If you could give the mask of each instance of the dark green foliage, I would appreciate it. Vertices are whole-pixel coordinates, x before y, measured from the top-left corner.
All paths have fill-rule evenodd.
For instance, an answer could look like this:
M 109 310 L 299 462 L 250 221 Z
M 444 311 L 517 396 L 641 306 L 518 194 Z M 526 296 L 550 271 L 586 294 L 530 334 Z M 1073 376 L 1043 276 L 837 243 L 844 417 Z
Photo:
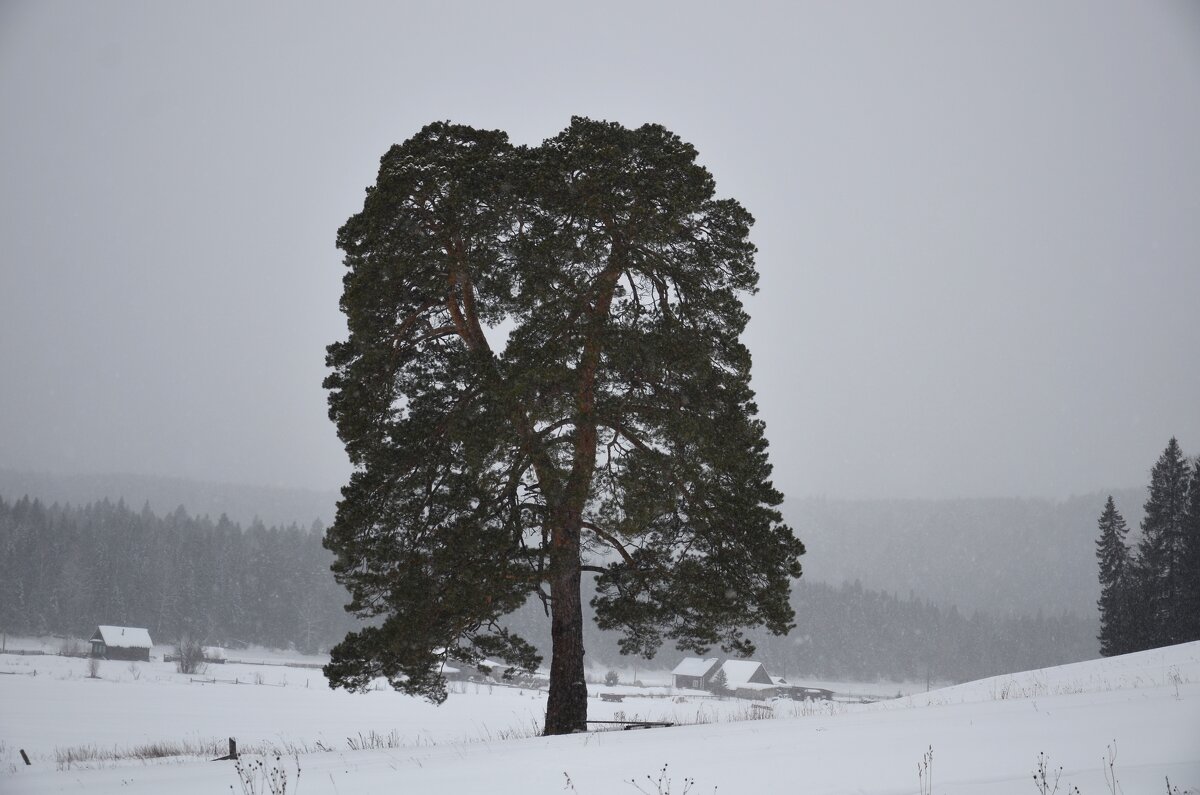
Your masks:
M 1181 563 L 1183 584 L 1181 597 L 1182 603 L 1182 630 L 1186 640 L 1200 640 L 1200 456 L 1193 463 L 1188 489 L 1188 498 L 1182 545 Z
M 1102 622 L 1102 647 L 1106 654 L 1147 649 L 1200 639 L 1200 460 L 1190 466 L 1176 439 L 1172 438 L 1152 469 L 1137 555 L 1126 566 L 1116 563 L 1120 550 L 1107 535 L 1105 518 L 1110 515 L 1111 497 L 1101 520 L 1101 537 L 1098 543 L 1101 585 L 1106 586 L 1100 602 Z
M 722 696 L 728 696 L 734 693 L 729 687 L 727 677 L 723 669 L 718 669 L 708 683 L 708 690 L 715 695 Z
M 749 385 L 750 356 L 739 339 L 747 320 L 739 296 L 756 288 L 749 214 L 733 200 L 716 200 L 712 176 L 695 162 L 696 150 L 657 124 L 633 129 L 576 117 L 567 130 L 534 149 L 512 148 L 504 134 L 439 122 L 388 151 L 363 207 L 338 233 L 348 268 L 342 302 L 351 336 L 329 347 L 330 413 L 356 469 L 325 542 L 336 555 L 335 576 L 351 591 L 351 611 L 383 622 L 347 638 L 330 667 L 333 683 L 356 689 L 384 674 L 400 689 L 438 699 L 445 695 L 436 669 L 445 658 L 470 662 L 487 653 L 524 668 L 536 663 L 528 646 L 497 621 L 535 593 L 549 604 L 554 648 L 547 732 L 581 728 L 587 703 L 581 689 L 562 695 L 583 678 L 581 571 L 599 573 L 594 604 L 599 625 L 624 632 L 623 649 L 649 656 L 667 639 L 686 649 L 716 645 L 749 652 L 741 627 L 760 624 L 785 633 L 793 616 L 786 598 L 804 548 L 781 521 L 761 424 Z
M 1134 595 L 1130 554 L 1125 540 L 1128 530 L 1124 519 L 1117 510 L 1113 500 L 1110 495 L 1099 521 L 1100 535 L 1096 544 L 1101 594 L 1098 604 L 1101 623 L 1099 637 L 1101 654 L 1106 657 L 1132 650 L 1134 626 L 1131 613 L 1131 600 Z
M 1184 561 L 1188 496 L 1189 467 L 1176 439 L 1172 438 L 1152 469 L 1138 552 L 1138 566 L 1148 610 L 1148 634 L 1144 647 L 1155 647 L 1182 642 L 1185 638 L 1183 600 L 1185 589 Z

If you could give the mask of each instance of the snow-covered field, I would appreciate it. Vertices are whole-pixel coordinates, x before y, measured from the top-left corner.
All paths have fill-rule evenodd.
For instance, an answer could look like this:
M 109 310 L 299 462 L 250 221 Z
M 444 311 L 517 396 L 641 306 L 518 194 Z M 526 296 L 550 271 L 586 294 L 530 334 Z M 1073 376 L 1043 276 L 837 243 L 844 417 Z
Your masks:
M 1062 766 L 1059 792 L 1108 793 L 1105 755 L 1115 748 L 1114 772 L 1125 795 L 1166 792 L 1166 777 L 1181 792 L 1200 792 L 1200 643 L 994 678 L 873 704 L 774 704 L 772 716 L 746 702 L 683 695 L 651 697 L 628 692 L 623 702 L 590 701 L 590 717 L 683 721 L 695 725 L 550 738 L 536 736 L 546 698 L 540 691 L 461 684 L 441 708 L 385 690 L 359 695 L 329 690 L 319 670 L 281 665 L 212 665 L 205 676 L 217 683 L 193 681 L 166 663 L 101 663 L 100 679 L 88 679 L 85 659 L 0 655 L 0 793 L 98 792 L 196 794 L 244 790 L 232 764 L 183 755 L 146 761 L 106 758 L 147 743 L 195 748 L 234 735 L 242 748 L 270 745 L 299 752 L 281 762 L 290 770 L 289 793 L 557 793 L 684 792 L 684 778 L 695 779 L 691 793 L 956 793 L 960 795 L 1037 792 L 1032 777 L 1042 753 L 1052 774 Z M 917 771 L 931 747 L 933 760 L 923 781 Z M 27 751 L 33 764 L 25 767 L 18 750 Z M 237 654 L 244 659 L 265 660 L 265 654 Z M 259 780 L 256 792 L 271 791 Z

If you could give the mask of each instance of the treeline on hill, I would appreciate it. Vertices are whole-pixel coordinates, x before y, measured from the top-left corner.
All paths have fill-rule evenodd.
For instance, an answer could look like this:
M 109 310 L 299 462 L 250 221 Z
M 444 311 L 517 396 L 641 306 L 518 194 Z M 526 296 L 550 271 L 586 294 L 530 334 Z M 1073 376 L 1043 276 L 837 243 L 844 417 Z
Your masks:
M 1066 499 L 1016 498 L 838 500 L 819 498 L 789 500 L 783 513 L 809 549 L 803 560 L 806 579 L 836 584 L 858 580 L 872 588 L 902 595 L 911 593 L 940 605 L 955 605 L 966 615 L 978 609 L 995 615 L 1034 615 L 1039 608 L 1056 612 L 1063 610 L 1081 616 L 1094 615 L 1099 594 L 1094 555 L 1097 513 L 1108 492 L 1129 511 L 1124 515 L 1133 524 L 1139 521 L 1144 489 L 1132 488 L 1074 496 Z
M 762 633 L 755 636 L 759 659 L 773 675 L 797 675 L 870 681 L 878 679 L 951 681 L 962 682 L 1005 673 L 1047 667 L 1094 658 L 1097 651 L 1095 618 L 1064 612 L 1047 617 L 1040 611 L 1032 616 L 999 616 L 978 610 L 966 616 L 955 607 L 944 608 L 910 595 L 907 599 L 863 588 L 858 582 L 836 586 L 803 582 L 795 584 L 793 594 L 797 628 L 785 638 Z
M 266 527 L 257 522 L 244 529 L 226 518 L 193 517 L 181 508 L 163 517 L 103 500 L 81 508 L 46 504 L 25 498 L 12 503 L 0 499 L 0 630 L 10 633 L 89 635 L 99 623 L 147 627 L 156 643 L 171 642 L 185 633 L 211 644 L 235 645 L 245 642 L 315 651 L 341 638 L 353 622 L 342 610 L 345 595 L 329 573 L 331 554 L 322 547 L 322 528 Z
M 1100 535 L 1096 544 L 1101 592 L 1099 603 L 1101 622 L 1100 635 L 1101 653 L 1107 656 L 1191 641 L 1200 640 L 1200 457 L 1190 464 L 1173 437 L 1153 467 L 1136 552 L 1126 542 L 1128 527 L 1110 495 L 1099 520 Z
M 24 497 L 13 504 L 0 499 L 0 629 L 13 634 L 87 634 L 99 623 L 147 626 L 156 642 L 169 642 L 186 633 L 217 645 L 246 642 L 311 651 L 329 648 L 357 623 L 341 609 L 348 596 L 328 572 L 332 555 L 321 546 L 321 528 L 242 526 L 229 520 L 190 516 L 181 508 L 164 516 L 102 500 L 82 508 L 51 506 Z M 968 616 L 911 596 L 905 599 L 854 584 L 838 586 L 803 580 L 794 583 L 792 597 L 798 627 L 787 637 L 755 634 L 759 658 L 773 674 L 870 680 L 875 678 L 961 680 L 1090 658 L 1096 654 L 1095 620 L 1072 615 L 998 618 L 978 611 Z M 634 662 L 618 654 L 616 633 L 601 632 L 588 615 L 585 641 L 588 659 L 617 667 Z M 548 654 L 548 619 L 535 601 L 509 617 L 509 625 Z M 652 666 L 671 669 L 682 655 L 667 646 Z
M 836 585 L 800 580 L 793 584 L 791 602 L 796 614 L 796 628 L 785 638 L 761 631 L 750 634 L 758 649 L 753 658 L 764 663 L 770 674 L 870 681 L 881 679 L 906 680 L 964 681 L 1010 672 L 1045 667 L 1094 658 L 1097 652 L 1095 617 L 1070 614 L 998 617 L 978 611 L 966 616 L 953 607 L 946 609 L 911 595 L 904 600 L 894 595 L 867 589 L 857 582 Z M 585 644 L 589 660 L 609 666 L 637 666 L 660 669 L 670 669 L 685 655 L 665 646 L 651 663 L 620 656 L 615 633 L 601 632 L 587 614 L 585 590 Z M 534 601 L 510 616 L 505 624 L 533 643 L 543 654 L 550 648 L 544 610 Z

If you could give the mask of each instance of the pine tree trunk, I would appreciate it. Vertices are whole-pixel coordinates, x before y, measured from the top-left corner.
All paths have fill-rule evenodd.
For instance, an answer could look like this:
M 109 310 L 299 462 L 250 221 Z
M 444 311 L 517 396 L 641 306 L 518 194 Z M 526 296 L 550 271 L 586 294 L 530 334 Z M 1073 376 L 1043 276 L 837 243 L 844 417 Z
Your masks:
M 552 652 L 550 686 L 544 731 L 545 735 L 567 734 L 586 730 L 587 710 L 587 693 L 584 674 L 583 621 L 580 590 L 581 583 L 579 519 L 577 515 L 574 521 L 569 521 L 555 531 L 553 573 L 550 583 Z

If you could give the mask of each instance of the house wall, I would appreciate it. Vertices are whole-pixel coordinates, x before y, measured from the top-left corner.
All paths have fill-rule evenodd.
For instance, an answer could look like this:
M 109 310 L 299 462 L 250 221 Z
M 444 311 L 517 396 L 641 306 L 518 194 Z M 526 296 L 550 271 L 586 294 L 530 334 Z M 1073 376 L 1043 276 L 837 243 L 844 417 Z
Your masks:
M 779 695 L 779 689 L 774 687 L 766 688 L 760 688 L 740 687 L 735 690 L 735 695 L 737 698 L 753 700 L 760 700 L 774 697 Z
M 706 688 L 704 677 L 698 676 L 689 676 L 676 674 L 674 677 L 674 686 L 677 688 L 702 689 Z
M 149 661 L 149 649 L 145 648 L 133 648 L 107 647 L 105 650 L 105 659 L 113 660 Z

